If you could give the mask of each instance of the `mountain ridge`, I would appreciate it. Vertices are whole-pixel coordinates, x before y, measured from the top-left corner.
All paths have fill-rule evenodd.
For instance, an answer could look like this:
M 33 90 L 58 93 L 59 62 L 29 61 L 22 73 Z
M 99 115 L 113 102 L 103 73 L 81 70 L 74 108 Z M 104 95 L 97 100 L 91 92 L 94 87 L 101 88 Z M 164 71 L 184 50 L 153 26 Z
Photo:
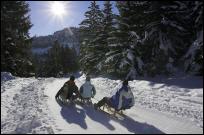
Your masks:
M 74 48 L 76 51 L 78 55 L 79 53 L 80 48 L 79 35 L 79 28 L 75 27 L 67 27 L 63 29 L 55 32 L 51 35 L 44 36 L 40 36 L 36 37 L 36 36 L 33 37 L 32 46 L 32 52 L 35 54 L 42 54 L 47 52 L 52 46 L 56 40 L 60 43 L 59 44 L 65 47 Z

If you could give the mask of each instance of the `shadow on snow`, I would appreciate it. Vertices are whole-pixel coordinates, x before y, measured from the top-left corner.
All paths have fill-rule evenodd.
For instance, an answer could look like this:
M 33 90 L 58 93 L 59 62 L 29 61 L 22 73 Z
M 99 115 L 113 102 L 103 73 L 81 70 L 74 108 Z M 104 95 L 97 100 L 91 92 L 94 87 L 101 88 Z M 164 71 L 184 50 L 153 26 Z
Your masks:
M 130 132 L 140 134 L 164 134 L 164 132 L 163 132 L 152 125 L 145 123 L 138 122 L 131 118 L 127 116 L 123 120 L 117 119 L 112 118 L 108 116 L 108 115 L 98 111 L 93 108 L 89 106 L 83 106 L 82 105 L 83 109 L 78 108 L 73 104 L 72 104 L 68 106 L 64 106 L 60 104 L 62 108 L 61 109 L 61 114 L 64 119 L 69 123 L 72 124 L 72 123 L 77 124 L 84 129 L 86 129 L 88 128 L 86 123 L 85 121 L 85 117 L 87 116 L 94 121 L 95 121 L 101 124 L 110 130 L 115 130 L 115 127 L 111 124 L 110 123 L 111 120 L 115 121 L 119 123 L 126 128 Z
M 61 108 L 61 114 L 64 119 L 69 123 L 72 124 L 72 123 L 74 124 L 78 124 L 81 128 L 86 129 L 87 129 L 87 125 L 85 121 L 85 119 L 86 115 L 84 110 L 76 107 L 75 105 L 71 105 L 68 107 L 66 106 L 65 108 L 65 106 Z

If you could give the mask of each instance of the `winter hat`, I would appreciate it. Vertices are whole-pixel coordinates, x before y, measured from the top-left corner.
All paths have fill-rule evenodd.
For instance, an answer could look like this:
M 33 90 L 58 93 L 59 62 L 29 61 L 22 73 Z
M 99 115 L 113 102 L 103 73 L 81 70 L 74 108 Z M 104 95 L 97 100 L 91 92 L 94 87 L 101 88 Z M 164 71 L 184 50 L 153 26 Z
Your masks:
M 86 79 L 86 81 L 90 81 L 90 76 L 87 76 Z
M 123 83 L 123 85 L 128 85 L 128 80 L 124 80 Z
M 75 79 L 76 78 L 72 75 L 71 77 L 70 75 L 70 80 L 74 81 Z

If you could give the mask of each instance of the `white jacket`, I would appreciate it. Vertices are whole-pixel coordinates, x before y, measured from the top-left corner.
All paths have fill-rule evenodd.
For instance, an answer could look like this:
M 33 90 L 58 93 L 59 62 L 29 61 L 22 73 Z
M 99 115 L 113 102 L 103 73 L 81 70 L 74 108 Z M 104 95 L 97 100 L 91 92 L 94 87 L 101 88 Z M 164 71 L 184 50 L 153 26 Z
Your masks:
M 95 88 L 90 82 L 91 81 L 86 81 L 80 88 L 80 93 L 83 98 L 89 98 L 93 97 L 96 93 Z
M 128 99 L 133 99 L 130 101 L 132 101 L 130 105 L 131 106 L 133 106 L 135 102 L 134 99 L 134 97 L 132 91 L 131 92 L 129 85 L 128 87 L 128 91 L 123 91 L 125 90 L 121 91 L 119 98 L 119 100 L 118 109 L 122 107 L 122 102 L 123 102 L 122 98 L 124 97 Z

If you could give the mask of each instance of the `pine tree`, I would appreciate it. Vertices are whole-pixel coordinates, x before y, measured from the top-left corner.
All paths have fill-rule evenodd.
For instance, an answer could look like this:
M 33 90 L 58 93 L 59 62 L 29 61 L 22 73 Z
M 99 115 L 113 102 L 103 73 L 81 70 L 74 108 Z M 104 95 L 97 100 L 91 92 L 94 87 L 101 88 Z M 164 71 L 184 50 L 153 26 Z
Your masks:
M 29 36 L 28 30 L 32 27 L 28 13 L 29 11 L 29 6 L 26 2 L 22 1 L 1 1 L 1 65 L 2 71 L 5 71 L 10 72 L 14 75 L 23 76 L 30 76 L 33 70 L 34 70 L 31 62 L 30 49 L 31 38 Z
M 135 23 L 136 24 L 138 23 L 135 19 L 136 9 L 135 11 L 136 3 L 132 1 L 128 1 L 126 2 L 117 2 L 117 6 L 119 10 L 120 15 L 116 18 L 117 22 L 117 23 L 114 27 L 113 31 L 110 32 L 111 36 L 108 41 L 109 43 L 109 51 L 110 52 L 106 53 L 107 58 L 105 61 L 108 68 L 107 72 L 114 75 L 118 75 L 120 77 L 124 77 L 128 78 L 133 79 L 137 76 L 136 75 L 142 74 L 143 67 L 143 63 L 140 56 L 140 38 L 136 31 Z
M 203 64 L 203 23 L 202 19 L 203 11 L 203 6 L 202 2 L 198 1 L 193 2 L 189 1 L 161 1 L 163 2 L 155 1 L 117 1 L 117 7 L 119 11 L 119 15 L 112 16 L 111 19 L 108 19 L 107 12 L 110 11 L 110 2 L 106 2 L 105 7 L 101 30 L 97 31 L 100 33 L 95 32 L 96 37 L 88 38 L 83 39 L 82 53 L 83 69 L 85 71 L 92 70 L 97 71 L 100 73 L 104 73 L 111 74 L 115 76 L 124 77 L 132 79 L 139 75 L 148 75 L 153 76 L 159 74 L 166 74 L 168 75 L 175 72 L 177 68 L 181 68 L 184 64 L 186 72 L 192 72 L 198 74 L 203 74 Z M 88 33 L 86 36 L 92 37 Z M 83 22 L 92 22 L 87 20 Z M 114 21 L 106 21 L 108 20 L 113 20 Z M 91 32 L 89 29 L 87 32 Z
M 63 63 L 61 63 L 63 67 L 63 71 L 64 73 L 68 73 L 78 71 L 79 67 L 78 62 L 78 57 L 76 53 L 76 50 L 73 48 L 72 48 L 67 47 L 63 48 L 63 51 L 61 56 L 62 62 Z
M 203 73 L 203 2 L 201 1 L 192 1 L 188 3 L 189 9 L 189 13 L 188 11 L 189 18 L 188 23 L 189 21 L 191 25 L 188 25 L 191 32 L 192 32 L 190 36 L 191 36 L 191 44 L 186 52 L 184 56 L 184 61 L 185 71 L 195 74 L 202 75 Z
M 57 77 L 57 76 L 61 71 L 62 73 L 63 68 L 61 62 L 62 64 L 61 60 L 62 60 L 60 56 L 60 55 L 62 52 L 61 46 L 60 45 L 57 40 L 56 40 L 53 45 L 51 49 L 48 52 L 48 56 L 46 61 L 45 64 L 46 68 L 45 66 L 46 74 L 48 76 Z
M 187 6 L 185 2 L 173 1 L 168 1 L 160 2 L 152 1 L 154 2 L 149 2 L 149 8 L 145 11 L 147 14 L 147 19 L 148 17 L 146 28 L 145 30 L 147 34 L 145 41 L 144 50 L 143 58 L 145 63 L 146 63 L 146 69 L 148 74 L 167 74 L 173 72 L 175 63 L 178 63 L 179 58 L 182 51 L 183 50 L 184 50 L 187 45 L 188 41 L 188 35 L 190 34 L 186 27 L 185 23 L 186 19 L 182 16 L 186 16 Z
M 73 72 L 78 71 L 79 67 L 77 54 L 75 48 L 63 47 L 62 44 L 61 46 L 57 40 L 55 41 L 54 42 L 52 48 L 48 50 L 47 54 L 46 54 L 43 56 L 35 56 L 36 58 L 35 57 L 36 72 L 38 76 L 47 77 L 59 77 L 64 75 L 65 74 Z M 43 58 L 41 57 L 45 58 L 39 60 L 38 58 Z
M 103 15 L 99 8 L 99 4 L 98 6 L 94 0 L 92 3 L 91 1 L 91 5 L 89 8 L 90 10 L 85 13 L 85 15 L 86 19 L 81 22 L 80 27 L 81 31 L 83 34 L 83 38 L 80 50 L 80 55 L 81 69 L 87 73 L 94 73 L 95 70 L 96 72 L 96 68 L 95 66 L 97 62 L 95 54 L 96 54 L 96 50 L 94 42 L 94 40 L 97 34 L 100 32 L 101 28 L 102 17 Z
M 102 19 L 101 28 L 98 32 L 95 39 L 93 40 L 94 48 L 95 51 L 94 52 L 96 57 L 95 60 L 96 61 L 95 68 L 98 72 L 99 74 L 103 74 L 106 73 L 105 66 L 105 55 L 108 51 L 108 39 L 111 38 L 110 30 L 111 32 L 114 28 L 113 27 L 113 22 L 114 14 L 112 12 L 112 3 L 111 5 L 110 1 L 105 1 L 104 4 L 103 14 Z

